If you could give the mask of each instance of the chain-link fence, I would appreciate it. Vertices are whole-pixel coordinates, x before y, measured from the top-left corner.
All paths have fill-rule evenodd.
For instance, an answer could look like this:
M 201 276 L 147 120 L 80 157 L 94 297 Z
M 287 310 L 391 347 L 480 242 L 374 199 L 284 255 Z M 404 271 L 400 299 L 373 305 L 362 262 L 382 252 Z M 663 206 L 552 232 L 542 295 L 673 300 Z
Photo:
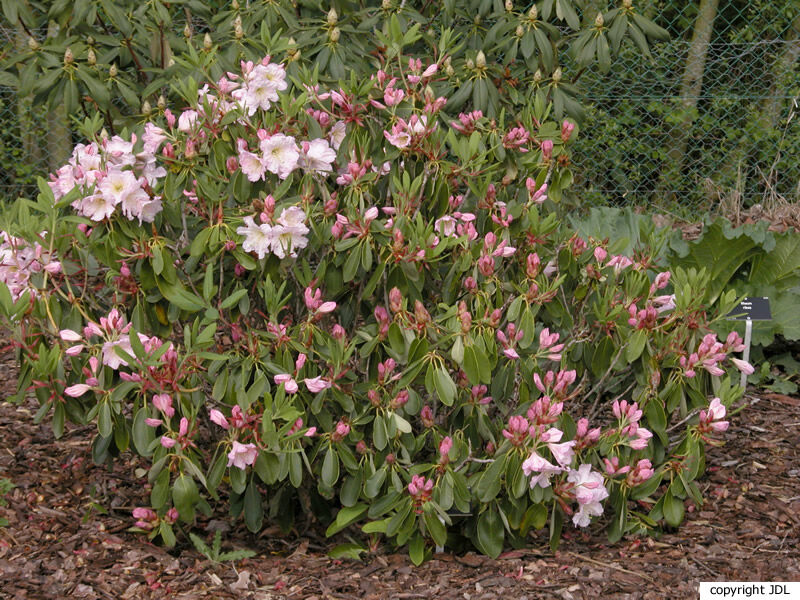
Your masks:
M 71 140 L 53 140 L 53 134 L 69 136 L 63 115 L 49 113 L 45 108 L 35 106 L 32 98 L 24 98 L 19 96 L 13 82 L 0 78 L 0 198 L 6 199 L 35 193 L 37 177 L 44 175 L 56 169 L 63 158 L 64 148 L 71 144 Z M 27 45 L 28 33 L 1 24 L 0 29 L 0 59 Z M 45 30 L 32 32 L 40 41 L 48 34 Z M 54 144 L 59 147 L 60 152 L 54 152 Z
M 708 210 L 721 201 L 741 202 L 745 206 L 777 199 L 796 201 L 800 199 L 800 88 L 800 10 L 793 0 L 778 2 L 706 0 L 699 2 L 651 2 L 650 14 L 671 33 L 672 39 L 653 48 L 653 61 L 644 61 L 636 48 L 628 47 L 605 76 L 588 73 L 579 80 L 589 104 L 588 117 L 574 152 L 575 190 L 580 202 L 594 204 L 632 204 L 652 206 L 680 214 L 695 214 Z
M 654 45 L 652 62 L 644 59 L 635 47 L 626 47 L 607 75 L 586 70 L 578 80 L 588 112 L 573 153 L 574 193 L 581 204 L 633 204 L 655 206 L 667 211 L 693 215 L 705 211 L 724 199 L 750 205 L 774 198 L 800 201 L 800 114 L 800 28 L 800 11 L 797 0 L 650 0 L 635 3 L 671 33 L 671 41 Z M 63 161 L 64 147 L 70 145 L 69 132 L 62 129 L 63 116 L 35 109 L 30 99 L 19 98 L 9 82 L 0 80 L 0 197 L 34 193 L 36 176 L 53 170 Z M 8 51 L 28 39 L 18 32 L 0 27 L 0 48 Z

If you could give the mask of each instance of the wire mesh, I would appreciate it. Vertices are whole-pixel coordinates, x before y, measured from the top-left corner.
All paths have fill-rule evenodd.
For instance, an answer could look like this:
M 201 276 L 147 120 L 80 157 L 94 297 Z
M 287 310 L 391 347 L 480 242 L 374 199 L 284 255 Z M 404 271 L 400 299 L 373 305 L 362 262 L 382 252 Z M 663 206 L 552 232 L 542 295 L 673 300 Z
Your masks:
M 800 193 L 800 123 L 797 117 L 800 94 L 800 69 L 796 66 L 800 55 L 800 13 L 788 2 L 719 2 L 706 46 L 692 38 L 698 24 L 700 2 L 651 2 L 649 15 L 670 32 L 671 40 L 652 47 L 653 60 L 648 63 L 634 47 L 627 46 L 606 76 L 590 72 L 579 80 L 589 112 L 573 152 L 574 194 L 584 204 L 645 205 L 684 215 L 705 212 L 721 201 L 733 199 L 747 205 L 773 200 L 799 201 Z M 687 65 L 692 52 L 703 55 L 702 80 L 694 86 L 687 85 Z
M 645 61 L 634 45 L 626 45 L 608 74 L 589 69 L 577 80 L 588 112 L 572 154 L 575 182 L 573 193 L 581 204 L 631 204 L 657 206 L 662 210 L 688 214 L 702 213 L 724 199 L 734 198 L 747 205 L 775 198 L 800 201 L 800 119 L 797 115 L 800 98 L 800 18 L 795 1 L 739 0 L 642 0 L 635 5 L 669 31 L 672 40 L 652 46 L 653 61 Z M 47 142 L 48 114 L 26 98 L 19 98 L 12 87 L 0 85 L 0 196 L 7 197 L 35 193 L 35 177 L 57 168 Z M 705 47 L 693 39 L 701 13 L 701 4 L 716 4 L 710 37 Z M 699 50 L 704 56 L 701 83 L 690 90 L 685 83 L 688 58 Z M 21 42 L 15 29 L 0 26 L 0 55 L 8 52 Z M 36 31 L 42 39 L 47 31 Z

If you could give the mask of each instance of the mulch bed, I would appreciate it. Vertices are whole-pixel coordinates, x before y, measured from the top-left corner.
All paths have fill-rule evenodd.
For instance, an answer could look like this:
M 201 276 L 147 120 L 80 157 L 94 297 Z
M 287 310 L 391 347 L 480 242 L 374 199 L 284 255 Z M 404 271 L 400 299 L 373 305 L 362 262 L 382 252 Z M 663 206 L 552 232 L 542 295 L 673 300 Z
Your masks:
M 455 598 L 473 600 L 503 597 L 510 599 L 633 599 L 696 598 L 699 581 L 800 581 L 800 399 L 759 392 L 746 396 L 750 407 L 733 417 L 724 447 L 708 449 L 708 472 L 700 483 L 707 503 L 699 510 L 688 504 L 687 522 L 678 530 L 656 539 L 627 539 L 609 546 L 601 530 L 579 531 L 565 525 L 565 538 L 557 554 L 550 553 L 545 535 L 532 535 L 527 549 L 507 552 L 496 561 L 471 553 L 465 555 L 441 554 L 416 569 L 407 557 L 382 547 L 361 562 L 334 560 L 325 555 L 335 543 L 312 531 L 286 539 L 273 527 L 254 536 L 239 525 L 224 533 L 224 549 L 248 548 L 259 552 L 256 558 L 214 565 L 186 543 L 171 551 L 149 543 L 141 534 L 130 533 L 132 508 L 146 505 L 145 479 L 136 475 L 146 465 L 129 456 L 117 462 L 113 471 L 91 464 L 89 445 L 93 427 L 69 428 L 62 439 L 55 441 L 48 423 L 34 425 L 35 402 L 17 406 L 0 402 L 0 475 L 16 484 L 0 513 L 10 524 L 0 530 L 0 599 L 248 598 L 266 600 L 281 598 L 316 599 Z M 13 392 L 16 374 L 11 353 L 0 356 L 0 399 Z

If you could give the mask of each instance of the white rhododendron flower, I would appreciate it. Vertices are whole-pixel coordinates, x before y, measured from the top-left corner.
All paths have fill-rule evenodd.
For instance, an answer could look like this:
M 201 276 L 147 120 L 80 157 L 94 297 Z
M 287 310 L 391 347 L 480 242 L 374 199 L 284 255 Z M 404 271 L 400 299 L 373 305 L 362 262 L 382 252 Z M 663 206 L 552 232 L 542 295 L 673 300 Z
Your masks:
M 112 201 L 110 201 L 101 193 L 96 193 L 75 201 L 72 205 L 80 215 L 84 216 L 94 221 L 101 221 L 110 217 L 114 213 L 116 204 Z
M 238 227 L 236 233 L 245 237 L 242 247 L 245 251 L 256 253 L 259 259 L 263 259 L 270 250 L 273 242 L 273 236 L 272 227 L 266 223 L 258 225 L 254 222 L 254 217 L 250 216 L 244 218 L 245 227 Z
M 301 147 L 301 152 L 299 160 L 299 166 L 307 171 L 313 171 L 322 174 L 327 174 L 332 172 L 332 164 L 336 158 L 336 151 L 331 148 L 327 140 L 323 139 L 316 139 L 309 142 L 302 142 Z
M 346 135 L 346 126 L 344 121 L 337 121 L 332 127 L 329 136 L 331 145 L 334 149 L 338 151 Z
M 263 160 L 267 170 L 277 175 L 281 179 L 286 179 L 292 171 L 297 168 L 300 155 L 295 139 L 292 137 L 281 134 L 275 134 L 261 141 L 260 148 L 263 154 Z
M 285 80 L 285 71 L 282 65 L 273 63 L 266 65 L 258 64 L 245 74 L 245 86 L 233 91 L 232 96 L 236 98 L 249 116 L 254 115 L 257 109 L 268 110 L 273 102 L 278 102 L 278 92 L 287 89 L 288 85 Z
M 306 216 L 304 211 L 298 207 L 290 207 L 283 210 L 280 216 L 277 220 L 277 224 L 273 229 L 273 236 L 272 251 L 280 258 L 284 258 L 288 255 L 292 257 L 297 257 L 296 250 L 304 248 L 308 245 L 308 240 L 305 236 L 309 233 L 309 229 L 305 224 Z

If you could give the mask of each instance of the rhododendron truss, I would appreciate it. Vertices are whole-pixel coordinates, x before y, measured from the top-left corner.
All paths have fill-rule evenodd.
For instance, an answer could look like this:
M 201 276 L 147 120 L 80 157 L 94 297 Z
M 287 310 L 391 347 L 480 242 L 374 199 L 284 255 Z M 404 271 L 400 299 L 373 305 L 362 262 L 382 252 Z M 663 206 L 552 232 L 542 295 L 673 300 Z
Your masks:
M 542 534 L 556 547 L 565 521 L 579 528 L 601 522 L 613 540 L 680 522 L 684 499 L 701 500 L 695 480 L 703 474 L 705 446 L 721 442 L 727 410 L 741 392 L 728 376 L 730 368 L 748 371 L 738 333 L 717 338 L 733 299 L 728 293 L 713 311 L 693 292 L 709 284 L 705 271 L 664 270 L 645 239 L 634 257 L 614 253 L 615 241 L 583 237 L 558 220 L 554 208 L 567 181 L 574 123 L 548 121 L 546 107 L 504 120 L 450 110 L 441 85 L 443 55 L 426 62 L 410 57 L 382 62 L 372 77 L 325 89 L 307 72 L 292 81 L 278 57 L 254 57 L 215 82 L 181 82 L 185 105 L 159 108 L 141 131 L 108 136 L 97 132 L 44 184 L 37 202 L 16 206 L 20 232 L 3 233 L 0 249 L 0 316 L 15 329 L 22 362 L 20 396 L 32 390 L 59 435 L 66 419 L 98 425 L 91 455 L 102 463 L 129 449 L 149 460 L 150 506 L 135 509 L 135 525 L 169 545 L 175 542 L 176 519 L 189 529 L 200 511 L 208 515 L 223 498 L 254 532 L 269 518 L 285 528 L 312 515 L 332 533 L 350 525 L 414 550 L 415 556 L 447 543 L 449 528 L 490 556 Z

